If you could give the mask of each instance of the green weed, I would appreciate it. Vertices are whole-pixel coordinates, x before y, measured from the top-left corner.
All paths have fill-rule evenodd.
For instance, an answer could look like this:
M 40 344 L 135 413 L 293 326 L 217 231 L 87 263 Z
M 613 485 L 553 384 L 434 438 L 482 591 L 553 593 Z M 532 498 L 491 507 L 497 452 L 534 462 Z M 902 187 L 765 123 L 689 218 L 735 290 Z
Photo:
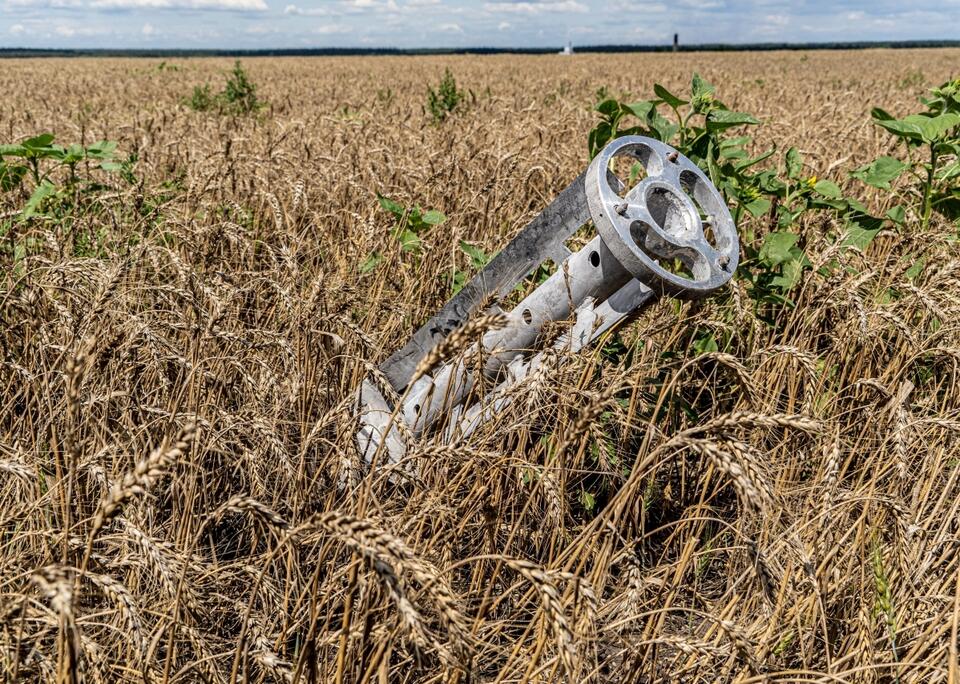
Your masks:
M 456 82 L 451 70 L 447 68 L 441 81 L 435 91 L 432 87 L 428 87 L 428 110 L 435 124 L 441 123 L 460 106 L 465 96 L 464 92 L 458 89 Z
M 920 229 L 926 230 L 934 212 L 960 225 L 960 187 L 956 182 L 960 175 L 960 77 L 931 90 L 931 97 L 919 99 L 927 110 L 897 119 L 881 108 L 874 108 L 871 113 L 874 123 L 894 135 L 906 147 L 906 162 L 890 156 L 882 156 L 852 172 L 851 176 L 873 187 L 890 191 L 894 182 L 904 174 L 913 181 L 899 188 L 898 194 L 901 201 L 887 212 L 887 217 L 899 225 L 904 225 L 908 210 L 920 217 Z
M 751 155 L 748 150 L 754 140 L 741 132 L 744 128 L 759 125 L 760 121 L 748 113 L 730 110 L 716 95 L 716 88 L 697 74 L 693 74 L 689 96 L 679 97 L 660 84 L 654 84 L 654 99 L 627 103 L 609 97 L 595 106 L 601 119 L 588 135 L 588 147 L 591 159 L 612 139 L 626 135 L 644 135 L 670 144 L 696 164 L 707 174 L 731 206 L 733 217 L 744 238 L 744 258 L 736 275 L 750 282 L 749 292 L 757 304 L 793 306 L 790 294 L 811 264 L 804 252 L 799 233 L 790 230 L 810 212 L 827 212 L 841 220 L 848 245 L 863 249 L 879 230 L 882 221 L 870 215 L 865 206 L 854 198 L 843 197 L 840 187 L 832 181 L 803 174 L 804 163 L 798 150 L 792 147 L 785 153 L 782 169 L 769 163 L 776 150 L 769 150 Z M 764 219 L 769 229 L 758 245 L 751 225 L 742 226 L 748 217 Z M 640 170 L 631 169 L 631 182 Z
M 257 87 L 250 79 L 239 60 L 238 59 L 228 76 L 224 87 L 218 94 L 213 94 L 209 83 L 194 87 L 193 93 L 185 100 L 185 104 L 195 111 L 205 112 L 215 110 L 223 114 L 242 115 L 253 114 L 263 108 L 264 104 L 258 97 L 256 93 Z

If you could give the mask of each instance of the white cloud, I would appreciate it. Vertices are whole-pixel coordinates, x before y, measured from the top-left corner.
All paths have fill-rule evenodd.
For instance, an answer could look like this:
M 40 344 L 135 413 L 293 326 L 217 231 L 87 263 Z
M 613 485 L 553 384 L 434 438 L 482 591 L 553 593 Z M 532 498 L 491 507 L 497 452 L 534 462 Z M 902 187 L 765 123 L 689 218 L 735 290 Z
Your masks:
M 632 14 L 636 13 L 638 9 L 645 13 L 651 12 L 660 13 L 665 12 L 668 7 L 664 4 L 659 2 L 638 4 L 637 0 L 611 0 L 607 6 L 611 10 L 618 12 L 628 12 Z
M 725 0 L 674 0 L 679 6 L 698 10 L 715 9 L 721 8 L 726 6 Z
M 505 31 L 510 29 L 512 25 L 509 22 L 505 21 L 501 21 L 498 25 L 498 30 L 501 31 Z
M 526 0 L 515 2 L 487 2 L 482 6 L 487 12 L 535 15 L 546 13 L 584 13 L 588 11 L 587 6 L 575 0 L 547 0 L 542 2 Z
M 81 0 L 8 0 L 5 4 L 7 8 L 39 8 L 60 9 L 79 8 L 83 6 Z
M 88 6 L 93 9 L 183 9 L 206 10 L 248 11 L 265 11 L 269 9 L 265 0 L 93 0 Z
M 762 39 L 770 39 L 770 37 L 780 35 L 791 22 L 791 17 L 783 14 L 769 14 L 764 16 L 752 26 L 751 34 L 757 36 Z
M 108 35 L 110 31 L 101 27 L 91 26 L 81 26 L 60 24 L 53 28 L 53 33 L 57 36 L 65 38 L 82 37 L 95 37 Z
M 283 13 L 287 15 L 306 16 L 328 16 L 330 13 L 326 8 L 302 8 L 296 5 L 290 4 L 284 8 Z
M 462 33 L 464 32 L 460 25 L 456 23 L 443 23 L 436 26 L 437 30 L 441 32 L 454 33 Z
M 149 23 L 145 23 L 142 27 L 141 32 L 144 36 L 152 36 L 156 34 L 155 28 Z
M 648 25 L 643 25 L 632 29 L 631 34 L 635 40 L 639 40 L 653 42 L 662 42 L 665 35 L 663 31 L 656 28 L 653 28 Z
M 343 24 L 324 24 L 314 29 L 313 33 L 321 35 L 343 34 L 351 31 L 350 27 Z
M 13 35 L 18 35 L 22 34 L 26 31 L 25 27 L 21 24 L 13 24 L 9 29 L 9 33 Z
M 435 6 L 440 4 L 441 0 L 407 0 L 404 7 L 416 7 Z
M 391 11 L 396 11 L 400 9 L 395 0 L 346 0 L 347 5 L 352 8 L 365 10 L 368 9 L 383 9 Z

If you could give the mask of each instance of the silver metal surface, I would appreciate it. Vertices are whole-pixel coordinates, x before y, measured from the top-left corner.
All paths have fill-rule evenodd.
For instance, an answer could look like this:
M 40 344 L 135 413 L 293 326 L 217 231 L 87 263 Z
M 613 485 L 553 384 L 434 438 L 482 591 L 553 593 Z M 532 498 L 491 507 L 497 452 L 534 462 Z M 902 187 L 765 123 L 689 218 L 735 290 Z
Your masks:
M 547 259 L 559 254 L 566 254 L 564 242 L 590 218 L 584 190 L 584 177 L 582 173 L 549 205 L 535 218 L 432 318 L 413 334 L 409 342 L 385 361 L 380 367 L 396 391 L 402 391 L 409 382 L 418 363 L 440 341 L 467 321 L 489 295 L 506 296 L 518 282 L 530 274 Z
M 370 380 L 364 382 L 359 396 L 360 428 L 357 442 L 366 461 L 399 463 L 407 450 L 403 435 L 421 436 L 446 416 L 445 440 L 466 436 L 507 408 L 513 400 L 510 390 L 544 362 L 546 351 L 537 344 L 545 324 L 575 316 L 571 329 L 552 344 L 553 352 L 577 352 L 631 315 L 649 299 L 662 294 L 700 298 L 727 283 L 738 263 L 739 245 L 735 227 L 721 195 L 698 167 L 670 147 L 650 138 L 631 136 L 612 141 L 591 163 L 588 170 L 569 186 L 400 349 L 379 367 L 401 398 L 398 406 L 391 406 Z M 484 301 L 503 298 L 547 259 L 562 260 L 555 272 L 506 314 L 506 326 L 486 333 L 472 348 L 482 359 L 481 373 L 499 383 L 484 396 L 465 406 L 478 376 L 460 360 L 448 362 L 412 382 L 416 367 L 435 345 L 477 313 Z M 624 156 L 643 165 L 644 177 L 630 190 L 611 172 L 613 159 Z M 599 233 L 581 250 L 571 254 L 564 242 L 591 220 Z
M 617 139 L 606 146 L 591 162 L 586 175 L 585 190 L 591 215 L 601 237 L 619 261 L 632 275 L 660 292 L 693 297 L 706 295 L 727 282 L 735 271 L 739 256 L 738 238 L 733 220 L 721 195 L 702 171 L 688 159 L 666 144 L 649 138 L 630 136 Z M 647 175 L 624 198 L 609 182 L 608 170 L 615 157 L 626 157 L 640 161 Z M 681 268 L 671 271 L 664 264 L 672 261 L 679 262 Z M 708 240 L 707 227 L 713 238 Z M 686 276 L 676 270 L 687 270 Z

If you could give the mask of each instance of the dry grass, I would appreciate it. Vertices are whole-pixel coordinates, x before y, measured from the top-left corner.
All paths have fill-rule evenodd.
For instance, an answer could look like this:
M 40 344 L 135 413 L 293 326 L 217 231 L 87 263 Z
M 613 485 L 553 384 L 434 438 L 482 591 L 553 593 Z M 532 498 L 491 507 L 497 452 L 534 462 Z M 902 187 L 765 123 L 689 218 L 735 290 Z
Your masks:
M 949 228 L 882 234 L 865 253 L 828 251 L 832 225 L 818 218 L 802 228 L 811 260 L 840 258 L 848 268 L 826 276 L 810 270 L 774 328 L 758 318 L 740 283 L 701 305 L 660 302 L 619 333 L 628 355 L 600 347 L 561 363 L 545 362 L 500 419 L 453 445 L 426 438 L 413 444 L 414 477 L 364 470 L 355 443 L 354 396 L 362 379 L 448 297 L 451 269 L 469 267 L 457 240 L 497 250 L 584 167 L 595 89 L 648 94 L 655 79 L 678 89 L 695 68 L 716 84 L 726 104 L 764 118 L 761 140 L 803 149 L 810 173 L 844 182 L 848 170 L 889 149 L 890 140 L 868 122 L 869 106 L 905 114 L 923 90 L 948 78 L 958 51 L 380 59 L 250 60 L 245 64 L 269 106 L 259 119 L 192 113 L 178 102 L 195 84 L 220 79 L 227 61 L 184 61 L 176 73 L 136 60 L 0 61 L 0 138 L 7 142 L 50 129 L 64 142 L 113 138 L 139 155 L 140 185 L 105 193 L 74 220 L 35 219 L 14 229 L 33 246 L 19 270 L 6 254 L 0 289 L 0 671 L 5 681 L 690 681 L 958 681 L 960 412 L 960 260 Z M 450 221 L 425 235 L 423 257 L 401 253 L 375 192 L 446 212 Z M 447 64 L 473 95 L 469 111 L 433 127 L 421 107 Z M 710 328 L 730 339 L 723 352 L 698 356 L 689 345 L 695 330 Z M 361 275 L 357 266 L 375 249 L 386 257 L 380 269 Z M 925 270 L 911 282 L 904 272 L 921 256 Z M 856 191 L 878 210 L 889 197 Z M 7 195 L 0 214 L 16 210 L 23 199 Z M 473 335 L 437 354 L 458 354 Z

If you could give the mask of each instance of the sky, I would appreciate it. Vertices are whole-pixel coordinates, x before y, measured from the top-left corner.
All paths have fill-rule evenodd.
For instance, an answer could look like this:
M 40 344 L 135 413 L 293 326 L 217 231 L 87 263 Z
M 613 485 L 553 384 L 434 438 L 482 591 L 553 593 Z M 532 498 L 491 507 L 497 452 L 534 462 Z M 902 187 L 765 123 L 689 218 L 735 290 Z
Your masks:
M 177 48 L 242 49 L 341 47 L 561 47 L 567 43 L 667 45 L 676 31 L 682 43 L 821 42 L 960 38 L 960 0 L 884 0 L 845 2 L 823 0 L 655 0 L 650 2 L 623 0 L 0 0 L 0 47 L 69 48 Z

